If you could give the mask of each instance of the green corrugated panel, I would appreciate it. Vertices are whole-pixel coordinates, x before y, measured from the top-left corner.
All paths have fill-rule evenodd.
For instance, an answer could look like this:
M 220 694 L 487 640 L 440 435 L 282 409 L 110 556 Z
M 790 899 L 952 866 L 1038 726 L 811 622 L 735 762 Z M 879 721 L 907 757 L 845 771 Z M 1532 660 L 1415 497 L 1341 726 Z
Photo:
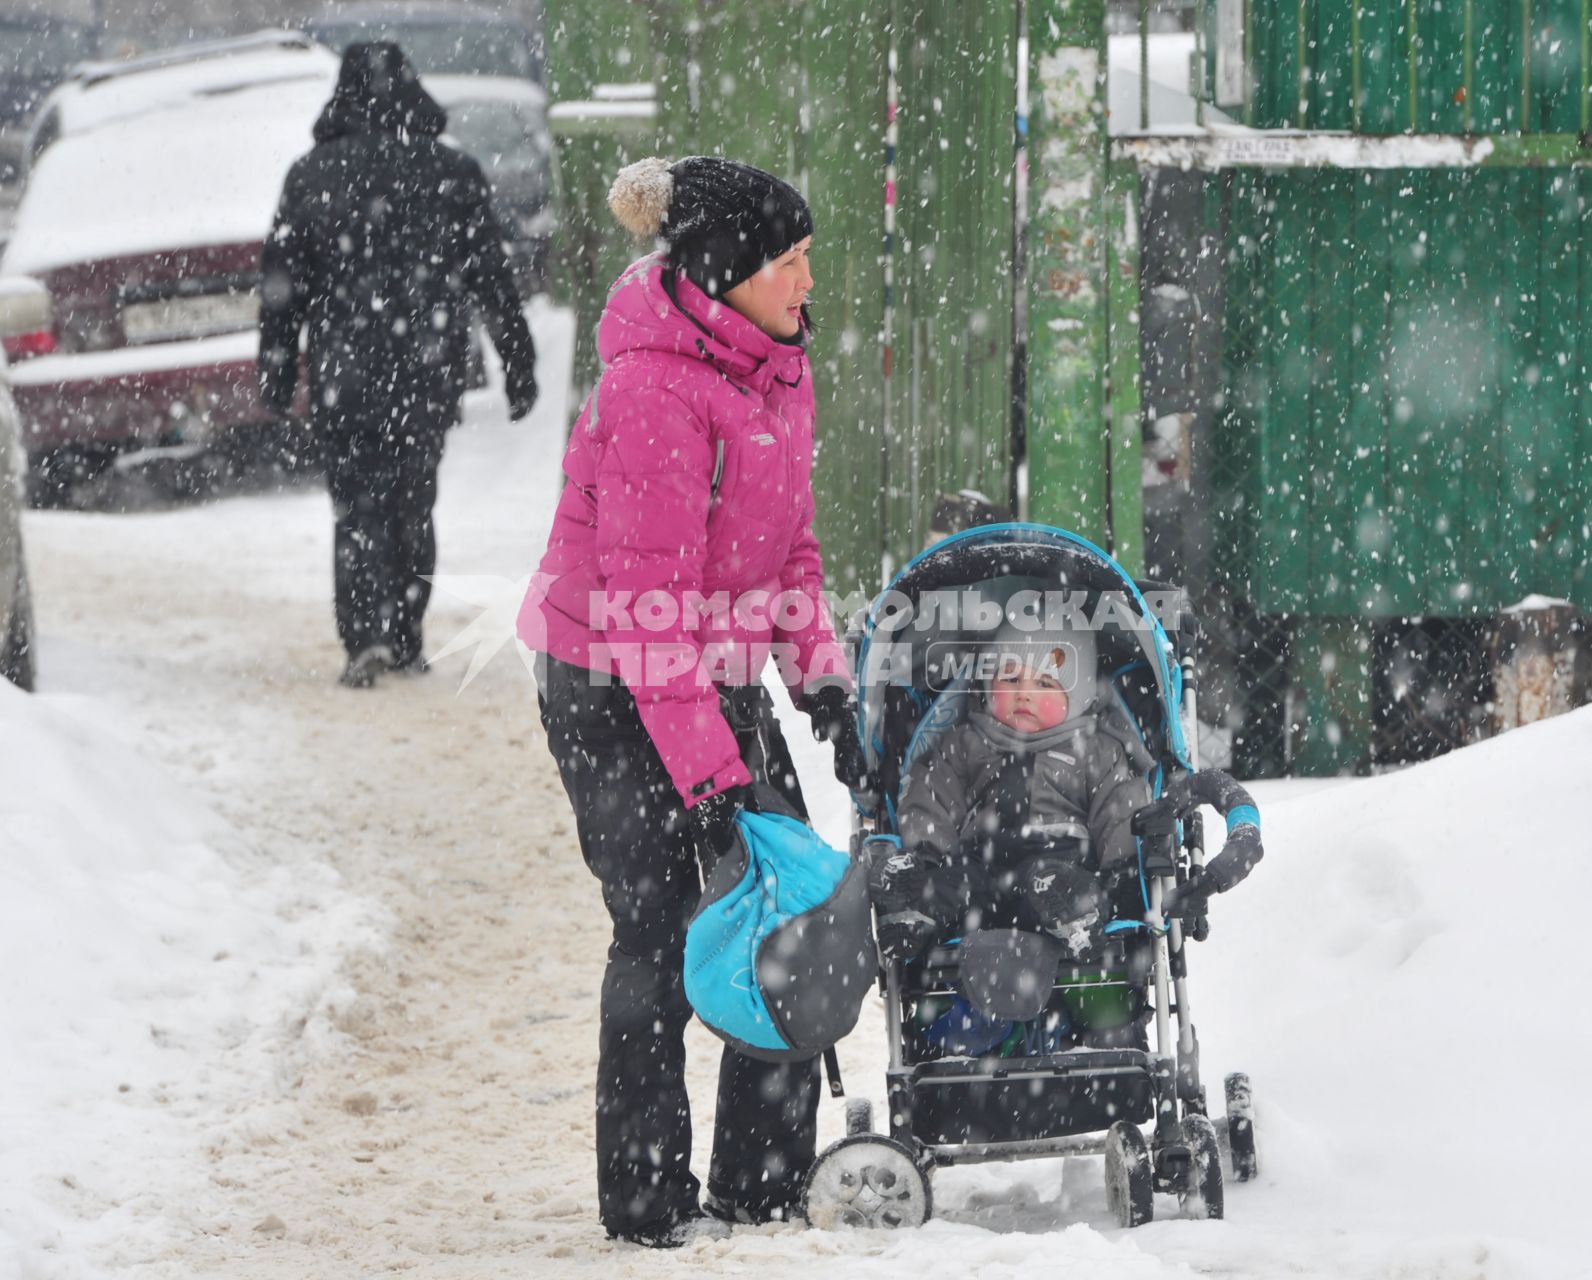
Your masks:
M 1265 192 L 1258 173 L 1241 172 L 1231 175 L 1231 232 L 1226 259 L 1227 291 L 1222 352 L 1224 399 L 1214 438 L 1216 446 L 1210 466 L 1213 501 L 1213 571 L 1235 593 L 1250 599 L 1249 567 L 1257 561 L 1258 478 L 1257 471 L 1259 411 L 1266 398 L 1269 374 L 1261 353 L 1265 349 L 1259 331 L 1264 321 L 1262 270 L 1272 235 L 1264 213 Z M 1213 187 L 1225 179 L 1208 179 Z
M 1587 252 L 1583 247 L 1585 177 L 1524 169 L 1333 174 L 1248 174 L 1235 177 L 1224 365 L 1229 405 L 1218 443 L 1219 506 L 1242 500 L 1217 526 L 1231 582 L 1264 613 L 1458 616 L 1495 610 L 1532 591 L 1586 598 L 1588 515 Z M 1300 530 L 1309 540 L 1309 556 L 1300 556 Z
M 814 480 L 820 507 L 819 524 L 831 585 L 842 591 L 877 589 L 880 547 L 886 542 L 880 499 L 883 415 L 882 336 L 883 314 L 882 265 L 886 28 L 877 11 L 861 9 L 853 0 L 808 0 L 802 39 L 807 128 L 802 132 L 808 188 L 816 223 L 814 257 L 816 318 L 820 326 L 813 345 L 815 387 L 819 403 L 819 449 Z
M 937 491 L 974 486 L 1003 502 L 1008 488 L 1010 427 L 1012 160 L 1011 111 L 1015 100 L 1013 8 L 972 6 L 952 0 L 929 0 L 902 10 L 899 84 L 898 247 L 896 262 L 898 359 L 892 407 L 904 464 L 893 468 L 892 525 L 922 540 Z
M 1310 9 L 1312 21 L 1309 27 L 1310 49 L 1316 51 L 1327 49 L 1341 51 L 1336 56 L 1313 59 L 1308 90 L 1308 116 L 1312 128 L 1345 130 L 1353 128 L 1355 123 L 1353 38 L 1355 27 L 1354 9 L 1361 0 L 1313 0 Z
M 1303 531 L 1308 540 L 1308 579 L 1326 611 L 1355 613 L 1351 603 L 1356 576 L 1354 554 L 1359 522 L 1355 490 L 1349 479 L 1356 464 L 1355 445 L 1348 437 L 1356 386 L 1354 328 L 1361 321 L 1358 306 L 1317 307 L 1311 331 L 1312 365 L 1306 466 L 1302 482 L 1312 521 Z M 1349 283 L 1351 291 L 1339 296 L 1353 300 L 1357 254 L 1353 240 L 1354 174 L 1325 172 L 1316 175 L 1310 201 L 1315 218 L 1313 277 L 1316 281 L 1337 280 Z
M 1422 132 L 1460 133 L 1466 131 L 1466 25 L 1470 7 L 1465 0 L 1431 0 L 1421 5 L 1418 47 L 1420 128 Z
M 819 412 L 815 489 L 820 495 L 818 522 L 830 583 L 837 591 L 876 589 L 882 536 L 879 505 L 882 348 L 881 269 L 885 22 L 877 11 L 850 0 L 810 0 L 804 5 L 698 5 L 692 0 L 668 0 L 653 7 L 655 42 L 663 53 L 662 108 L 668 154 L 717 153 L 770 169 L 800 185 L 813 208 L 815 227 L 813 254 L 815 337 L 811 347 Z
M 1454 393 L 1459 391 L 1455 322 L 1464 318 L 1446 272 L 1434 269 L 1434 180 L 1429 173 L 1403 173 L 1392 206 L 1388 431 L 1393 533 L 1390 592 L 1404 613 L 1417 614 L 1441 606 L 1451 595 L 1450 567 L 1454 562 L 1460 515 L 1453 465 L 1463 460 L 1463 402 Z
M 1540 388 L 1531 372 L 1537 361 L 1542 227 L 1538 217 L 1540 176 L 1532 171 L 1506 173 L 1502 194 L 1508 202 L 1500 211 L 1501 230 L 1508 240 L 1497 247 L 1506 274 L 1499 313 L 1506 325 L 1505 366 L 1500 382 L 1500 398 L 1496 423 L 1502 484 L 1500 498 L 1500 528 L 1507 550 L 1505 577 L 1494 589 L 1502 589 L 1501 603 L 1508 603 L 1529 591 L 1550 586 L 1540 578 L 1540 559 L 1534 544 L 1541 509 L 1536 460 L 1543 445 L 1538 432 L 1555 430 L 1555 424 L 1542 422 Z
M 1103 51 L 1104 0 L 1031 0 L 1029 18 L 1033 63 L 1030 148 L 1034 173 L 1029 202 L 1029 265 L 1030 281 L 1028 415 L 1030 510 L 1035 519 L 1063 525 L 1102 541 L 1106 538 L 1106 450 L 1110 437 L 1103 375 L 1109 356 L 1104 338 L 1108 283 L 1102 183 L 1106 180 L 1105 118 L 1096 80 Z
M 1462 577 L 1471 584 L 1474 599 L 1498 599 L 1504 566 L 1513 562 L 1512 528 L 1502 507 L 1506 468 L 1501 451 L 1500 414 L 1508 414 L 1506 390 L 1526 366 L 1510 297 L 1532 287 L 1536 262 L 1524 260 L 1518 246 L 1535 242 L 1535 230 L 1521 221 L 1510 207 L 1513 196 L 1509 173 L 1480 172 L 1438 175 L 1438 190 L 1449 193 L 1442 224 L 1434 243 L 1441 269 L 1463 282 L 1458 301 L 1461 330 L 1458 357 L 1445 385 L 1459 392 L 1449 414 L 1464 424 L 1464 493 L 1467 509 L 1454 515 L 1460 520 Z M 1466 601 L 1456 599 L 1440 612 L 1465 613 Z
M 1360 81 L 1362 91 L 1359 130 L 1371 134 L 1392 134 L 1409 129 L 1408 30 L 1408 10 L 1402 0 L 1378 0 L 1362 6 L 1358 20 Z M 1355 51 L 1351 48 L 1341 55 L 1353 59 Z
M 1539 339 L 1533 354 L 1539 443 L 1533 459 L 1537 491 L 1536 518 L 1531 529 L 1540 579 L 1561 584 L 1566 593 L 1574 588 L 1572 569 L 1587 558 L 1589 543 L 1572 533 L 1588 511 L 1578 475 L 1583 459 L 1581 433 L 1576 427 L 1581 383 L 1577 332 L 1567 320 L 1577 314 L 1581 282 L 1578 262 L 1582 217 L 1575 203 L 1576 177 L 1567 172 L 1535 175 L 1540 195 L 1541 254 L 1536 329 Z
M 1531 15 L 1533 34 L 1531 47 L 1532 129 L 1539 132 L 1576 133 L 1582 130 L 1583 58 L 1581 32 L 1585 16 L 1582 0 L 1534 0 Z
M 1258 127 L 1289 128 L 1294 126 L 1298 76 L 1298 0 L 1261 0 L 1250 7 L 1254 29 L 1251 37 L 1257 74 L 1254 83 L 1254 124 Z
M 1261 335 L 1271 351 L 1270 391 L 1261 416 L 1259 509 L 1262 529 L 1272 531 L 1266 553 L 1254 569 L 1262 594 L 1274 612 L 1294 612 L 1312 591 L 1309 575 L 1308 441 L 1315 352 L 1313 332 L 1311 260 L 1314 232 L 1310 198 L 1278 200 L 1283 175 L 1267 175 L 1266 184 L 1276 225 L 1269 279 L 1270 306 L 1266 309 L 1267 325 Z M 1316 175 L 1307 175 L 1307 193 L 1315 187 Z
M 1352 357 L 1348 367 L 1348 407 L 1345 421 L 1340 478 L 1345 498 L 1345 518 L 1352 521 L 1347 538 L 1348 587 L 1338 611 L 1348 615 L 1382 615 L 1388 608 L 1388 567 L 1392 550 L 1388 508 L 1389 503 L 1385 425 L 1388 405 L 1386 356 L 1390 334 L 1388 300 L 1390 284 L 1389 252 L 1392 191 L 1385 173 L 1361 172 L 1353 175 L 1353 184 L 1344 197 L 1349 203 L 1348 234 L 1352 239 L 1349 311 Z M 1330 367 L 1323 376 L 1337 376 Z
M 1592 56 L 1583 37 L 1587 16 L 1582 0 L 1267 0 L 1250 4 L 1255 83 L 1250 122 L 1264 128 L 1356 129 L 1373 134 L 1448 132 L 1577 133 L 1587 128 L 1588 63 Z M 1358 114 L 1345 106 L 1359 80 Z
M 1472 23 L 1473 70 L 1471 91 L 1474 101 L 1471 117 L 1473 130 L 1478 133 L 1514 132 L 1520 130 L 1522 104 L 1520 59 L 1522 19 L 1521 0 L 1511 0 L 1506 3 L 1473 3 Z
M 1136 224 L 1139 176 L 1135 166 L 1114 167 L 1107 180 L 1107 236 L 1109 388 L 1111 505 L 1106 546 L 1131 574 L 1143 574 L 1144 561 L 1142 451 L 1144 426 L 1140 379 L 1140 261 Z

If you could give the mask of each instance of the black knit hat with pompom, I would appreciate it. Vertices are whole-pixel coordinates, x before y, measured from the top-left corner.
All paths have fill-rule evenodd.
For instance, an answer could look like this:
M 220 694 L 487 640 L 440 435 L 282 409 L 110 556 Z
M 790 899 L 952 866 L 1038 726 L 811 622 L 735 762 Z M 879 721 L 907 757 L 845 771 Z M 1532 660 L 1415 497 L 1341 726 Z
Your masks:
M 717 157 L 695 156 L 672 162 L 653 156 L 622 169 L 609 193 L 610 206 L 622 224 L 640 236 L 662 237 L 667 243 L 670 263 L 710 296 L 720 296 L 813 233 L 812 213 L 802 195 L 788 183 L 755 167 Z

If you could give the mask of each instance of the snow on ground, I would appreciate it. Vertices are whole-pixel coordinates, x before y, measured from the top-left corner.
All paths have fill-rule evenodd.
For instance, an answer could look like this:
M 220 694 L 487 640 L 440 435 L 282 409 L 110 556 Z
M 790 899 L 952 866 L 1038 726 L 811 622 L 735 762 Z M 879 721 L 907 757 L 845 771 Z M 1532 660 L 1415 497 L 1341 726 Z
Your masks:
M 252 842 L 198 802 L 180 782 L 121 737 L 92 700 L 65 695 L 32 699 L 0 680 L 0 824 L 6 850 L 0 873 L 0 1074 L 5 1083 L 0 1144 L 0 1275 L 73 1274 L 68 1260 L 81 1243 L 152 1254 L 172 1197 L 204 1184 L 192 1139 L 194 1125 L 207 1126 L 218 1103 L 275 1087 L 333 1034 L 338 1010 L 357 995 L 340 977 L 337 944 L 372 937 L 373 912 L 342 893 L 330 869 Z
M 30 513 L 26 526 L 39 611 L 42 696 L 0 698 L 7 991 L 0 1044 L 9 1092 L 0 1140 L 0 1275 L 341 1279 L 390 1272 L 452 1278 L 760 1276 L 1170 1277 L 1200 1275 L 1490 1280 L 1585 1275 L 1576 1170 L 1592 1114 L 1578 1078 L 1592 1044 L 1568 1002 L 1582 947 L 1554 909 L 1584 901 L 1588 885 L 1579 773 L 1592 742 L 1590 710 L 1392 776 L 1327 784 L 1259 786 L 1269 853 L 1248 884 L 1215 905 L 1213 934 L 1190 962 L 1207 1083 L 1244 1068 L 1256 1083 L 1263 1177 L 1229 1190 L 1227 1222 L 1178 1222 L 1164 1197 L 1155 1223 L 1130 1233 L 1111 1226 L 1095 1158 L 947 1170 L 935 1175 L 936 1220 L 907 1235 L 744 1229 L 666 1256 L 606 1243 L 594 1221 L 591 1086 L 605 931 L 597 888 L 581 864 L 523 667 L 506 645 L 461 689 L 474 641 L 424 677 L 342 691 L 330 607 L 330 515 L 324 494 L 305 488 L 137 515 Z M 567 314 L 536 311 L 545 400 L 528 424 L 507 424 L 499 401 L 478 397 L 449 446 L 438 509 L 442 584 L 428 627 L 433 653 L 461 635 L 501 641 L 552 514 L 571 332 Z M 884 1048 L 875 1001 L 840 1053 L 849 1088 L 882 1106 Z M 826 834 L 844 836 L 845 802 L 799 722 L 790 724 L 799 767 Z M 705 1134 L 718 1055 L 711 1036 L 691 1030 L 691 1088 Z M 840 1107 L 825 1104 L 820 1140 L 839 1136 Z

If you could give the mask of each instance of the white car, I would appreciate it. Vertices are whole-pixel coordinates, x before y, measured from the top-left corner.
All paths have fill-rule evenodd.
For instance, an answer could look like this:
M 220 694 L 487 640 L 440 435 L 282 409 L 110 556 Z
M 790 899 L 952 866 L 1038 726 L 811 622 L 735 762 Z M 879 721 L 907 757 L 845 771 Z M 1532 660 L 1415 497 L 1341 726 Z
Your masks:
M 27 574 L 24 562 L 20 518 L 25 502 L 22 481 L 24 463 L 17 410 L 9 388 L 4 347 L 0 345 L 0 676 L 29 691 L 34 686 L 33 621 Z M 35 281 L 0 279 L 0 341 L 9 346 L 13 336 L 37 330 L 49 301 Z

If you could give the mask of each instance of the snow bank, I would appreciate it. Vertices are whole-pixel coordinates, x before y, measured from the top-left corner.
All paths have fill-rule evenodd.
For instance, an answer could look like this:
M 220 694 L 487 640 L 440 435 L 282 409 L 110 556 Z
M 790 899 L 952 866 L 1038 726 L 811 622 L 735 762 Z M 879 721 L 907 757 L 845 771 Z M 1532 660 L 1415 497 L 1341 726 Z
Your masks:
M 1536 1280 L 1585 1274 L 1579 1137 L 1592 1131 L 1592 1101 L 1581 1083 L 1592 1052 L 1592 1028 L 1578 1021 L 1573 996 L 1585 949 L 1574 913 L 1592 894 L 1583 771 L 1592 753 L 1592 707 L 1396 773 L 1373 778 L 1256 783 L 1268 854 L 1245 885 L 1214 902 L 1211 938 L 1191 950 L 1191 1001 L 1201 1040 L 1203 1076 L 1218 1114 L 1224 1073 L 1244 1069 L 1255 1086 L 1262 1174 L 1257 1183 L 1229 1186 L 1226 1223 L 1177 1221 L 1175 1200 L 1157 1196 L 1155 1223 L 1125 1234 L 1110 1225 L 1097 1158 L 987 1165 L 935 1173 L 936 1222 L 909 1239 L 882 1235 L 837 1239 L 771 1227 L 767 1236 L 702 1245 L 655 1275 L 684 1276 L 718 1253 L 770 1277 L 797 1274 L 816 1259 L 848 1277 L 926 1272 L 986 1276 L 1213 1275 L 1448 1280 Z M 786 726 L 822 832 L 838 840 L 847 827 L 841 796 L 826 781 L 828 751 L 809 747 L 800 716 Z M 871 1007 L 859 1032 L 840 1047 L 849 1090 L 884 1108 L 882 1023 Z
M 1592 1133 L 1592 1103 L 1581 1084 L 1592 1048 L 1592 1029 L 1575 1018 L 1571 985 L 1584 960 L 1577 913 L 1592 887 L 1583 774 L 1592 749 L 1592 708 L 1532 726 L 1403 772 L 1321 790 L 1301 799 L 1265 807 L 1267 859 L 1241 890 L 1216 904 L 1213 937 L 1198 962 L 1198 1011 L 1209 1067 L 1249 1069 L 1265 1110 L 1270 1173 L 1257 1198 L 1264 1215 L 1334 1227 L 1368 1227 L 1406 1234 L 1509 1237 L 1563 1248 L 1566 1267 L 1581 1245 L 1579 1159 L 1569 1135 Z M 1248 1198 L 1240 1195 L 1234 1216 L 1247 1217 Z
M 202 1145 L 234 1100 L 279 1089 L 299 1059 L 306 1032 L 324 1034 L 324 1021 L 310 1016 L 341 994 L 333 983 L 341 945 L 369 936 L 363 908 L 337 890 L 332 872 L 313 864 L 272 868 L 253 855 L 226 824 L 187 795 L 157 766 L 51 699 L 28 697 L 0 680 L 0 1081 L 0 1274 L 10 1279 L 85 1275 L 83 1256 L 114 1248 L 119 1261 L 146 1257 L 206 1183 Z

